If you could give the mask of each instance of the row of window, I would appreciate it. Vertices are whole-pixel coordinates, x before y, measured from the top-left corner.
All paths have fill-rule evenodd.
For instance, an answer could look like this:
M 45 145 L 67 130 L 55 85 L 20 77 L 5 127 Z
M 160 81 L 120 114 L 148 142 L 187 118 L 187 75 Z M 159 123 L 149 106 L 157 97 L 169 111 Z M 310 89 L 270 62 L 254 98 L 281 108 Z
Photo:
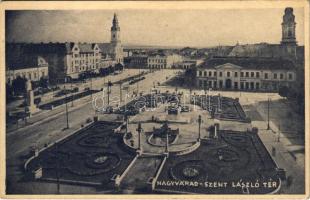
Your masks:
M 240 72 L 240 77 L 243 77 L 260 78 L 260 72 Z M 205 76 L 206 78 L 207 74 L 207 73 L 205 70 L 202 74 L 202 71 L 199 71 L 199 76 Z M 288 79 L 291 80 L 293 79 L 293 77 L 292 73 L 288 73 Z M 278 75 L 277 73 L 273 73 L 273 77 L 274 79 L 278 79 Z M 226 72 L 226 77 L 230 77 L 232 76 L 231 72 Z M 269 77 L 268 73 L 264 73 L 264 78 L 266 79 L 270 78 Z M 280 73 L 279 76 L 280 79 L 284 79 L 284 74 L 282 73 Z M 214 77 L 216 77 L 218 72 L 214 71 L 213 74 Z M 238 72 L 234 72 L 234 77 L 238 77 Z M 208 76 L 211 77 L 212 77 L 212 73 L 213 72 L 209 71 Z M 223 75 L 223 73 L 221 72 L 219 72 L 219 77 L 222 77 Z
M 149 64 L 148 67 L 151 68 L 161 68 L 162 69 L 167 67 L 167 65 L 165 64 L 160 64 L 162 65 L 156 64 Z
M 247 90 L 252 89 L 250 90 L 258 89 L 256 90 L 260 89 L 260 83 L 258 82 L 240 82 L 240 89 L 239 87 L 239 83 L 237 82 L 233 82 L 233 85 L 225 85 L 224 87 L 224 83 L 221 79 L 218 83 L 218 85 L 217 86 L 217 81 L 209 81 L 203 80 L 205 81 L 199 80 L 199 87 L 204 88 L 218 88 L 222 89 L 223 88 L 236 89 Z
M 164 59 L 149 59 L 148 63 L 149 62 L 155 62 L 160 63 L 164 63 L 167 61 Z
M 74 59 L 75 58 L 82 57 L 95 57 L 93 56 L 98 57 L 99 55 L 99 53 L 94 53 L 96 54 L 73 54 Z
M 38 72 L 19 73 L 17 73 L 16 72 L 15 77 L 21 76 L 20 77 L 26 78 L 30 80 L 35 79 L 35 80 L 41 77 L 44 77 L 46 75 L 44 71 L 43 72 L 42 70 L 41 75 L 40 77 L 40 72 L 36 73 Z M 13 77 L 14 79 L 14 76 Z
M 229 89 L 242 90 L 261 90 L 259 89 L 266 90 L 276 90 L 279 88 L 280 84 L 279 82 L 275 82 L 265 83 L 260 84 L 259 82 L 243 82 L 237 83 L 239 82 L 234 82 L 233 85 L 230 85 Z M 226 88 L 227 90 L 227 86 L 225 86 L 223 81 L 218 81 L 219 85 L 217 85 L 217 81 L 204 81 L 200 80 L 199 82 L 199 86 L 202 88 L 210 88 L 217 89 L 217 88 L 221 89 Z M 238 87 L 239 85 L 240 83 L 240 87 Z

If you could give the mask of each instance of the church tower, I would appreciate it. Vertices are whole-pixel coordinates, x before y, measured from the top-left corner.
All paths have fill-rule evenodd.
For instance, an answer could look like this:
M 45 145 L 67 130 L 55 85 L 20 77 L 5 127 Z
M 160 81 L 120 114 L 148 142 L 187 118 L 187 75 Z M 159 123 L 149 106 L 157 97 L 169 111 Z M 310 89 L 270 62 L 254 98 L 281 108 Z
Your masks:
M 113 22 L 112 20 L 111 35 L 111 39 L 112 55 L 113 59 L 118 63 L 123 63 L 123 48 L 121 44 L 120 33 L 120 28 L 118 19 L 116 14 L 114 12 Z
M 289 7 L 287 8 L 285 8 L 285 12 L 283 16 L 282 29 L 282 39 L 281 44 L 284 56 L 296 57 L 296 49 L 297 43 L 295 33 L 296 25 L 295 21 L 295 17 L 293 13 L 293 8 Z
M 295 34 L 296 23 L 295 22 L 295 17 L 293 13 L 293 8 L 286 8 L 285 11 L 285 13 L 283 17 L 282 28 L 282 39 L 281 44 L 291 44 L 295 45 L 297 44 Z
M 111 43 L 117 43 L 120 42 L 118 43 L 122 42 L 120 40 L 120 29 L 118 19 L 116 14 L 114 14 L 114 16 L 111 29 Z

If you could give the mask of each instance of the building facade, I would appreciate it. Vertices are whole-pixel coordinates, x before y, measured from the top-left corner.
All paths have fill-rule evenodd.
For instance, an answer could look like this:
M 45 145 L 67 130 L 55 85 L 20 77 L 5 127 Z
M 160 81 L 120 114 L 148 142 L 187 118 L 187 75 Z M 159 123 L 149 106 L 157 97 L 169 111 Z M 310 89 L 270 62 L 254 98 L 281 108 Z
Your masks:
M 133 55 L 131 56 L 126 58 L 126 67 L 133 68 L 147 68 L 148 66 L 148 56 L 146 55 Z
M 29 57 L 19 58 L 21 59 L 17 61 L 15 60 L 7 60 L 6 63 L 7 67 L 6 74 L 6 83 L 8 84 L 12 84 L 12 83 L 17 77 L 26 78 L 27 80 L 34 81 L 38 81 L 42 78 L 44 78 L 48 79 L 48 64 L 44 58 L 39 56 L 32 56 L 34 57 Z
M 99 72 L 100 68 L 114 66 L 119 63 L 123 65 L 123 48 L 121 42 L 119 21 L 116 14 L 114 14 L 111 30 L 111 39 L 110 43 L 75 43 L 71 42 L 61 43 L 6 43 L 6 57 L 12 60 L 17 60 L 21 57 L 25 56 L 27 57 L 36 56 L 40 56 L 45 59 L 48 65 L 49 76 L 52 82 L 56 82 L 63 81 L 68 78 L 78 78 L 81 73 L 88 71 Z
M 213 58 L 203 63 L 198 67 L 196 76 L 197 78 L 197 86 L 202 89 L 207 89 L 211 88 L 215 89 L 236 90 L 265 91 L 277 91 L 282 86 L 288 86 L 292 84 L 296 81 L 296 70 L 293 62 L 289 60 L 248 58 L 241 58 L 223 57 L 221 58 Z
M 148 68 L 151 69 L 171 69 L 174 64 L 179 63 L 183 61 L 183 57 L 177 54 L 171 54 L 159 53 L 157 54 L 153 54 L 148 56 L 147 63 Z

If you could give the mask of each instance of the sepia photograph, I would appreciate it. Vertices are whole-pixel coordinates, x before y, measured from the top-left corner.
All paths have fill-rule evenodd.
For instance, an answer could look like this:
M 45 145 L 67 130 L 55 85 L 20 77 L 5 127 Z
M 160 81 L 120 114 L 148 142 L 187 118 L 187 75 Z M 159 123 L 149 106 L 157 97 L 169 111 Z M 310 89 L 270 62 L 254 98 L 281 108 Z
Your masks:
M 309 67 L 309 14 L 308 1 L 284 2 L 277 4 L 266 3 L 267 6 L 259 6 L 253 2 L 246 6 L 240 2 L 235 2 L 234 6 L 213 6 L 207 2 L 154 2 L 147 7 L 142 6 L 143 2 L 129 5 L 119 2 L 94 5 L 88 2 L 68 3 L 64 9 L 58 3 L 30 7 L 28 2 L 25 7 L 7 2 L 2 8 L 4 20 L 3 63 L 3 83 L 5 90 L 1 94 L 5 109 L 3 135 L 4 195 L 73 195 L 103 195 L 178 195 L 232 195 L 279 195 L 307 195 L 307 139 L 306 130 L 309 119 L 306 115 L 309 72 L 305 67 Z

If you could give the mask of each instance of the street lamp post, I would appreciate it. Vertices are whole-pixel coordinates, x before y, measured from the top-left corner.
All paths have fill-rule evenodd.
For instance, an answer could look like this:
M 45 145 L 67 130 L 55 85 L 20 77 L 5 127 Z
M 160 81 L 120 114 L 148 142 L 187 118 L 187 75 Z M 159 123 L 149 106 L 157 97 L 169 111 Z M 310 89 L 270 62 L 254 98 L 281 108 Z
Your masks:
M 68 102 L 67 95 L 67 91 L 65 90 L 65 103 L 66 117 L 66 125 L 67 125 L 66 129 L 69 129 L 69 123 L 68 108 Z M 63 87 L 65 88 L 65 86 Z
M 71 95 L 72 99 L 72 102 L 71 107 L 75 106 L 74 105 L 74 94 L 72 92 L 72 86 L 73 88 L 72 83 L 72 79 L 71 82 L 71 89 L 72 97 Z
M 122 82 L 120 82 L 119 86 L 120 98 L 120 102 L 122 102 Z
M 58 148 L 58 144 L 56 141 L 55 145 L 56 149 L 56 173 L 57 187 L 57 194 L 60 194 L 60 189 L 59 174 L 59 158 L 58 160 L 59 153 Z
M 201 115 L 199 115 L 198 120 L 198 141 L 200 141 L 201 137 L 201 121 L 202 123 Z
M 142 129 L 141 122 L 138 123 L 138 128 L 136 129 L 138 133 L 138 150 L 142 150 L 141 143 L 141 135 Z
M 268 98 L 267 111 L 267 130 L 270 130 L 270 118 L 269 114 L 270 106 L 270 98 Z
M 90 78 L 90 83 L 91 85 L 90 85 L 91 99 L 92 101 L 92 93 L 93 95 L 92 87 L 92 74 Z
M 113 84 L 112 83 L 109 79 L 108 84 L 108 92 L 107 90 L 108 98 L 108 104 L 109 106 L 109 101 L 111 92 L 111 88 Z

